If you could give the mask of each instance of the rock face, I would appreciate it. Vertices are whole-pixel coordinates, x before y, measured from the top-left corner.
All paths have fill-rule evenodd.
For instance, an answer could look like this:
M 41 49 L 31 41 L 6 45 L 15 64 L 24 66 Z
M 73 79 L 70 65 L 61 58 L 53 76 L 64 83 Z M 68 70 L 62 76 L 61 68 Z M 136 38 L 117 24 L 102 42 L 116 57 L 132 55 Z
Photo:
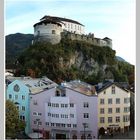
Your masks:
M 76 51 L 69 59 L 66 63 L 61 56 L 59 59 L 59 66 L 64 69 L 64 68 L 68 69 L 66 68 L 71 68 L 73 66 L 80 70 L 89 76 L 94 75 L 92 74 L 96 75 L 100 72 L 102 74 L 103 78 L 114 78 L 114 77 L 111 71 L 107 70 L 106 72 L 106 70 L 109 66 L 106 64 L 101 65 L 96 61 L 92 58 L 88 57 L 83 54 L 83 52 L 79 51 L 80 52 Z

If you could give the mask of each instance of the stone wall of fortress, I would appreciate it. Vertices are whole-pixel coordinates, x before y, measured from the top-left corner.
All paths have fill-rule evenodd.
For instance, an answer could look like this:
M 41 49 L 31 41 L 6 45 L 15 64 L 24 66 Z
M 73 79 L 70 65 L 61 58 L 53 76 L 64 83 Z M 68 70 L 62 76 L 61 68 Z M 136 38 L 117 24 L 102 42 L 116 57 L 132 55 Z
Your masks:
M 104 39 L 96 38 L 95 39 L 94 34 L 89 33 L 88 35 L 81 35 L 69 32 L 62 32 L 61 35 L 62 40 L 63 38 L 66 39 L 74 40 L 83 41 L 97 46 L 104 47 L 102 46 L 107 46 L 111 48 L 112 48 L 112 41 L 109 39 Z

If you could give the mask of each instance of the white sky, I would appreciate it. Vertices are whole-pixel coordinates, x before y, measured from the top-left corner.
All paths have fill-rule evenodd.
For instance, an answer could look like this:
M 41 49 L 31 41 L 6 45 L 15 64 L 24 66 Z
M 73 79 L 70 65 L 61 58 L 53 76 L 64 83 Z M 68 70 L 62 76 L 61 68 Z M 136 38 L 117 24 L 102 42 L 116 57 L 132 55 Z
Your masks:
M 113 49 L 116 50 L 116 54 L 132 64 L 135 64 L 136 58 L 135 52 L 136 48 L 136 33 L 135 24 L 136 18 L 135 0 L 5 0 L 5 35 L 17 33 L 17 32 L 24 33 L 29 33 L 33 34 L 33 25 L 38 22 L 45 15 L 49 15 L 63 17 L 72 19 L 76 20 L 85 25 L 85 29 L 86 33 L 90 32 L 94 33 L 95 37 L 101 38 L 108 37 L 113 40 Z

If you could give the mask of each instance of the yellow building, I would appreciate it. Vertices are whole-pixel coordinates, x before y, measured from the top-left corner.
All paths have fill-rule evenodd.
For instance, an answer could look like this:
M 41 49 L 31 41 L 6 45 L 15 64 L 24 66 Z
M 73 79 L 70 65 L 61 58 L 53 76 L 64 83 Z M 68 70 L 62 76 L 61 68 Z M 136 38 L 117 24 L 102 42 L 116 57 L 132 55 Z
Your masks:
M 120 132 L 124 132 L 128 130 L 129 130 L 130 122 L 130 91 L 124 89 L 117 83 L 112 82 L 112 83 L 107 84 L 99 89 L 98 90 L 98 127 L 99 131 L 104 128 L 106 130 L 109 132 L 119 131 Z

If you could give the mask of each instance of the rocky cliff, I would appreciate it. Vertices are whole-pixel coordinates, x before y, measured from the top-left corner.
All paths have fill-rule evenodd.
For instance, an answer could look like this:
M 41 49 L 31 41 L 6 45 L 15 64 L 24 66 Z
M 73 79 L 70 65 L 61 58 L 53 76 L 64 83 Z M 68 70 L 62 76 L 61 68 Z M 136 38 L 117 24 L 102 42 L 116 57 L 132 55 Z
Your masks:
M 23 74 L 26 75 L 30 75 L 34 77 L 39 77 L 45 75 L 46 75 L 53 80 L 57 82 L 60 82 L 65 80 L 67 81 L 75 79 L 80 79 L 90 83 L 94 84 L 103 80 L 112 78 L 116 81 L 129 81 L 129 76 L 130 76 L 135 73 L 134 72 L 134 66 L 129 64 L 125 62 L 121 62 L 117 60 L 115 54 L 115 50 L 113 50 L 108 47 L 100 47 L 85 43 L 80 41 L 62 40 L 59 44 L 55 45 L 48 44 L 42 43 L 37 44 L 37 43 L 29 47 L 18 59 L 17 72 L 16 74 L 19 75 Z

